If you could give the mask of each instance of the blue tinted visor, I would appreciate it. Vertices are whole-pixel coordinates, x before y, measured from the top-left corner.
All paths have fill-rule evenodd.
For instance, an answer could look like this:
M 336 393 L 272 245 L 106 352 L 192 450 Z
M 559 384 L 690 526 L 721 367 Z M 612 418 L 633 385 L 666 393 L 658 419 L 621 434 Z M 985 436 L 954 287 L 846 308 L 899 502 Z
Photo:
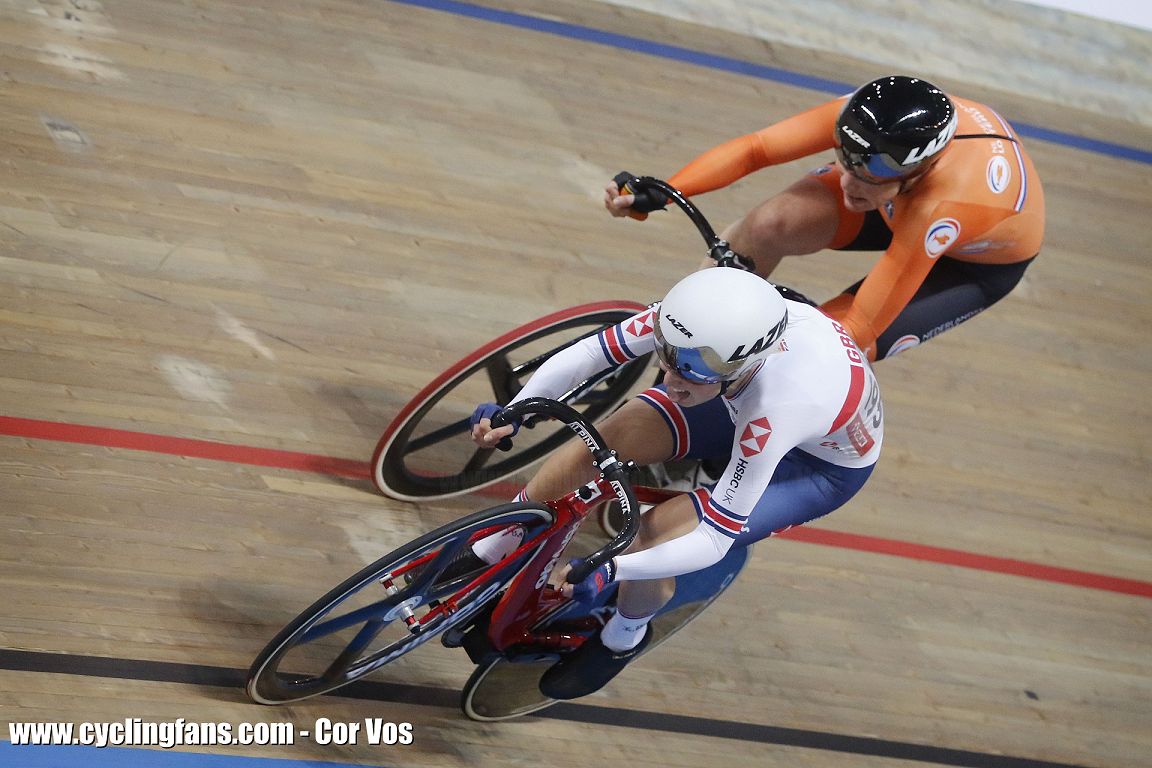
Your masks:
M 667 368 L 692 383 L 699 384 L 719 383 L 727 380 L 733 376 L 735 371 L 727 372 L 717 371 L 705 361 L 706 353 L 711 353 L 711 349 L 701 348 L 678 348 L 665 344 L 659 344 L 657 348 L 657 355 Z
M 849 172 L 862 181 L 872 184 L 884 184 L 906 179 L 919 173 L 924 165 L 925 161 L 907 165 L 900 165 L 889 155 L 881 153 L 858 153 L 847 150 L 841 145 L 836 147 L 837 156 L 840 162 Z
M 704 346 L 695 348 L 674 346 L 668 343 L 661 332 L 659 322 L 654 325 L 657 356 L 666 368 L 692 383 L 699 384 L 711 384 L 734 380 L 742 373 L 746 366 L 749 356 L 774 346 L 783 335 L 788 323 L 789 312 L 785 311 L 780 321 L 746 353 L 725 361 L 712 347 Z
M 722 382 L 730 379 L 740 372 L 743 365 L 743 359 L 731 362 L 723 361 L 710 347 L 690 348 L 676 347 L 666 342 L 659 328 L 659 323 L 655 324 L 654 330 L 656 341 L 656 355 L 666 368 L 692 383 L 699 384 L 709 384 Z

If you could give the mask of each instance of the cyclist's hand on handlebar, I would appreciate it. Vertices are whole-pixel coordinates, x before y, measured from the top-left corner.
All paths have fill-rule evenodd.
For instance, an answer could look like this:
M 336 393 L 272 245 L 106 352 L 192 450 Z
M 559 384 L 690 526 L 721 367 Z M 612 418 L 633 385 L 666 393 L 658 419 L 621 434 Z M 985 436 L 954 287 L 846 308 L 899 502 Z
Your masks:
M 565 581 L 560 588 L 562 594 L 584 604 L 591 604 L 601 592 L 605 589 L 615 580 L 616 566 L 614 559 L 608 561 L 592 572 L 583 580 L 574 584 L 568 582 L 567 577 L 573 567 L 583 561 L 578 558 L 570 561 L 565 574 Z
M 474 442 L 482 448 L 497 448 L 503 451 L 511 450 L 512 444 L 511 437 L 517 433 L 521 424 L 519 418 L 508 424 L 494 429 L 491 423 L 492 418 L 504 408 L 497 403 L 483 403 L 476 408 L 470 418 L 471 436 Z
M 639 220 L 645 220 L 650 212 L 664 209 L 669 201 L 665 195 L 657 190 L 649 189 L 637 192 L 629 186 L 630 182 L 638 177 L 626 171 L 621 171 L 605 188 L 604 206 L 616 218 L 626 216 Z
M 617 183 L 613 180 L 605 187 L 604 206 L 613 217 L 630 217 L 641 221 L 647 219 L 647 214 L 634 211 L 631 207 L 635 200 L 635 196 L 630 193 L 622 193 Z

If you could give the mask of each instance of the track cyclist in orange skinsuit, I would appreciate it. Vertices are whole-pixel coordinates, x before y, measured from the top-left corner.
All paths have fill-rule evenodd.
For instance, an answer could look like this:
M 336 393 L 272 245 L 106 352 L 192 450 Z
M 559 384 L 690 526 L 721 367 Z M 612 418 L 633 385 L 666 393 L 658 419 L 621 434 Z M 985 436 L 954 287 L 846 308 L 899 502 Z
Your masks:
M 668 180 L 689 197 L 724 187 L 759 169 L 835 149 L 837 161 L 815 169 L 781 193 L 765 201 L 721 234 L 733 250 L 754 260 L 757 272 L 767 278 L 784 256 L 811 253 L 824 249 L 884 251 L 866 277 L 820 307 L 848 329 L 870 360 L 879 360 L 925 341 L 979 313 L 1012 291 L 1040 249 L 1044 225 L 1044 196 L 1035 169 L 1011 126 L 988 106 L 947 95 L 924 80 L 891 75 L 868 83 L 853 93 L 704 152 Z M 606 187 L 605 206 L 613 215 L 641 218 L 668 202 L 647 195 L 639 199 L 614 181 Z

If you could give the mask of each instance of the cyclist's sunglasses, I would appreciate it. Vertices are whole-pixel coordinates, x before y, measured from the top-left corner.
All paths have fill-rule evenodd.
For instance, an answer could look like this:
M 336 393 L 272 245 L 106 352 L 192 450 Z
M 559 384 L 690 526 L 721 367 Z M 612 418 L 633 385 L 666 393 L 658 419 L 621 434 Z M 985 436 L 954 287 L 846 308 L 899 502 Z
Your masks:
M 863 153 L 851 152 L 839 144 L 836 148 L 837 159 L 845 169 L 862 182 L 874 185 L 881 185 L 904 180 L 913 177 L 923 170 L 925 160 L 909 165 L 900 165 L 891 157 L 882 153 Z
M 730 381 L 738 377 L 747 358 L 746 356 L 730 361 L 722 359 L 711 347 L 685 348 L 673 346 L 666 341 L 657 322 L 654 327 L 654 335 L 657 343 L 655 350 L 658 358 L 664 367 L 692 383 L 699 384 L 712 384 Z M 786 312 L 784 317 L 763 342 L 759 349 L 772 346 L 780 339 L 787 325 L 788 317 Z
M 666 341 L 657 323 L 654 330 L 657 357 L 666 369 L 674 372 L 690 382 L 697 384 L 710 384 L 724 382 L 735 376 L 740 370 L 743 364 L 743 359 L 731 362 L 721 360 L 720 356 L 710 347 L 688 348 L 675 347 Z

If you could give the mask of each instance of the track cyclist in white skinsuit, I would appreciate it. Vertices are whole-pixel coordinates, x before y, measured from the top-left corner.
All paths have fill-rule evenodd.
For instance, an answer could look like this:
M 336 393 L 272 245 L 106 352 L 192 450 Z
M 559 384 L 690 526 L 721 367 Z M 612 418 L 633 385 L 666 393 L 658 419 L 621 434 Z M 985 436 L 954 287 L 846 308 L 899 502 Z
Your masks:
M 566 349 L 546 361 L 516 398 L 555 397 L 594 374 L 655 350 L 666 375 L 663 383 L 632 399 L 598 426 L 622 459 L 646 465 L 674 459 L 731 456 L 714 490 L 701 489 L 666 501 L 644 514 L 640 535 L 630 549 L 579 583 L 566 586 L 577 599 L 589 600 L 613 581 L 621 581 L 616 612 L 601 632 L 547 671 L 540 684 L 543 694 L 569 700 L 598 690 L 644 650 L 649 640 L 648 622 L 674 592 L 675 576 L 703 569 L 721 560 L 732 546 L 743 546 L 830 513 L 848 501 L 865 484 L 879 456 L 883 437 L 883 410 L 879 389 L 869 364 L 844 328 L 812 306 L 783 299 L 772 285 L 749 272 L 715 266 L 692 274 L 673 287 L 663 301 L 620 324 Z M 520 497 L 551 500 L 593 477 L 584 445 L 569 444 L 551 456 Z M 474 413 L 473 440 L 488 448 L 516 432 L 517 424 L 491 429 L 490 418 L 500 407 L 486 403 Z M 486 554 L 483 540 L 475 549 L 486 560 L 498 559 Z

